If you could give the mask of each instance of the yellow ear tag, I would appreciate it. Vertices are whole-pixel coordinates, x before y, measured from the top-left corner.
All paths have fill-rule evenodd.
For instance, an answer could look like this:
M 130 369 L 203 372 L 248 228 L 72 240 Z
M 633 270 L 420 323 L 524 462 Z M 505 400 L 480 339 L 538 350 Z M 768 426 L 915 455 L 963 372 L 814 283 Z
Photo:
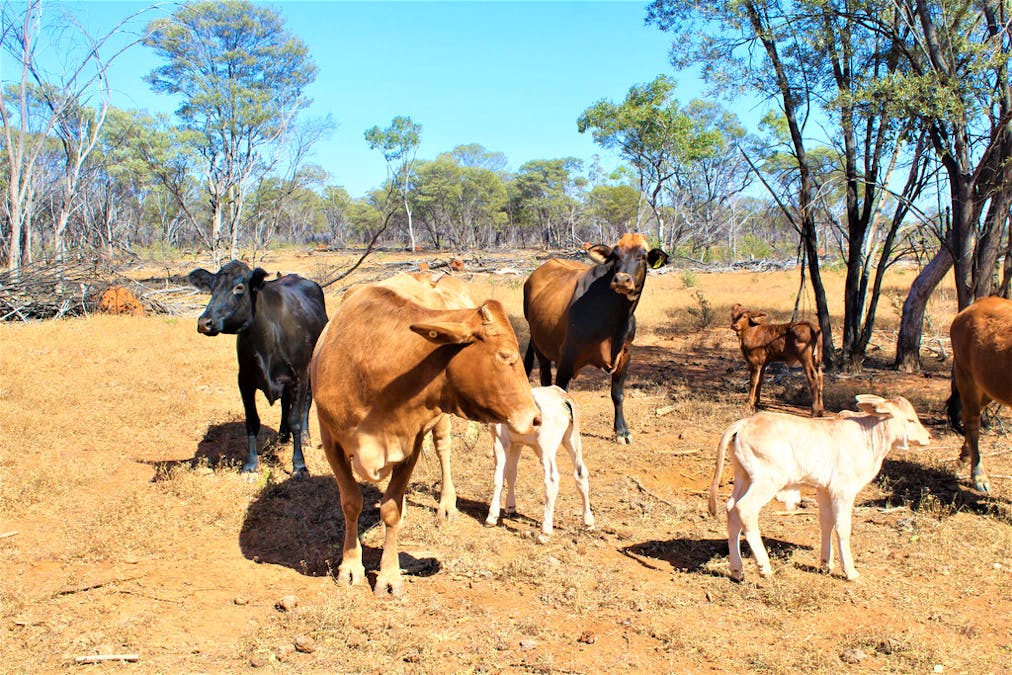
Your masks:
M 430 338 L 434 339 L 438 337 L 438 335 L 437 331 L 429 331 L 429 334 L 428 334 Z

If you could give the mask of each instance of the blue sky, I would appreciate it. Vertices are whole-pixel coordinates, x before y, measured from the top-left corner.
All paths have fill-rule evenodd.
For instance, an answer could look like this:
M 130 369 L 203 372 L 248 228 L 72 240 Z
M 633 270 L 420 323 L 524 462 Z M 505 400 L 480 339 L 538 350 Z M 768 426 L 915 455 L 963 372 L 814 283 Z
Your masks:
M 648 81 L 661 73 L 674 74 L 680 83 L 678 98 L 682 104 L 702 94 L 699 82 L 687 74 L 674 73 L 667 59 L 668 37 L 656 28 L 644 26 L 645 2 L 267 2 L 284 16 L 288 29 L 306 43 L 320 72 L 308 93 L 314 101 L 310 116 L 331 115 L 338 128 L 317 146 L 312 160 L 330 172 L 330 184 L 342 185 L 357 198 L 386 178 L 386 167 L 378 152 L 369 150 L 362 132 L 375 124 L 385 128 L 395 115 L 406 115 L 423 126 L 418 157 L 427 160 L 460 144 L 477 143 L 507 156 L 513 171 L 528 160 L 572 156 L 588 161 L 597 153 L 605 170 L 613 168 L 620 162 L 575 128 L 578 114 L 599 99 L 622 100 L 631 85 Z M 115 106 L 171 113 L 179 103 L 168 96 L 154 94 L 142 78 L 159 63 L 152 50 L 138 45 L 118 59 L 110 73 Z M 145 4 L 132 2 L 62 2 L 60 7 L 77 15 L 93 33 L 102 33 Z M 759 116 L 757 111 L 737 110 L 744 122 Z

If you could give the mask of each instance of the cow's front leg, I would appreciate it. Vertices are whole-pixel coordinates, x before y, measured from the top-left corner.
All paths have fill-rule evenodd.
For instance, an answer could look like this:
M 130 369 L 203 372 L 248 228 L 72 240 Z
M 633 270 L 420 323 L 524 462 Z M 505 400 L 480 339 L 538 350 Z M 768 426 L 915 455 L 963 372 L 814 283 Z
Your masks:
M 501 508 L 501 500 L 504 480 L 506 461 L 506 451 L 502 438 L 493 425 L 491 430 L 493 441 L 493 453 L 495 465 L 493 493 L 490 501 L 488 514 L 485 520 L 485 525 L 489 527 L 497 526 Z M 503 424 L 503 434 L 510 434 Z
M 852 513 L 855 496 L 845 495 L 833 495 L 832 500 L 832 509 L 840 554 L 842 570 L 847 579 L 851 581 L 856 580 L 859 576 L 854 563 L 850 546 L 851 524 Z
M 624 383 L 626 378 L 629 358 L 626 348 L 619 357 L 619 361 L 611 379 L 611 397 L 614 408 L 614 429 L 616 441 L 620 444 L 631 444 L 633 439 L 624 417 Z
M 981 420 L 981 416 L 979 412 L 975 415 L 964 415 L 965 436 L 961 459 L 965 458 L 969 460 L 971 471 L 972 481 L 977 489 L 986 493 L 990 493 L 989 479 L 984 468 L 979 448 L 979 443 Z
M 817 492 L 817 499 L 819 511 L 821 540 L 820 553 L 820 569 L 827 573 L 831 572 L 833 564 L 833 556 L 832 539 L 835 521 L 832 504 L 828 491 L 820 488 Z
M 331 466 L 337 483 L 342 510 L 345 521 L 345 533 L 342 551 L 342 559 L 337 571 L 337 582 L 349 585 L 359 584 L 365 577 L 361 547 L 358 535 L 358 519 L 362 509 L 363 499 L 361 489 L 355 479 L 349 462 L 342 448 L 334 442 L 321 427 L 321 438 L 327 459 Z
M 242 473 L 251 473 L 256 471 L 258 467 L 257 440 L 261 425 L 260 419 L 257 412 L 255 398 L 257 388 L 254 380 L 246 375 L 240 366 L 238 383 L 244 408 L 247 439 L 247 457 L 242 469 Z
M 377 596 L 382 596 L 388 593 L 395 596 L 403 593 L 403 581 L 400 569 L 397 539 L 404 502 L 404 494 L 413 469 L 421 450 L 421 435 L 418 440 L 411 455 L 392 469 L 390 481 L 380 504 L 380 514 L 385 527 L 385 538 L 379 572 L 377 576 L 374 591 Z

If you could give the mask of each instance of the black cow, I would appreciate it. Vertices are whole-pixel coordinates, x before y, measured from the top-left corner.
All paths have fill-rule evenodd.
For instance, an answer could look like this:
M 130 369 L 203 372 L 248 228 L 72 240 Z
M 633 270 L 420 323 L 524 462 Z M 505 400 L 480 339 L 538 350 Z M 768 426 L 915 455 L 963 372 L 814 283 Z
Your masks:
M 566 390 L 570 381 L 582 367 L 589 365 L 601 368 L 612 374 L 611 395 L 615 410 L 614 429 L 618 443 L 631 443 L 631 436 L 623 414 L 623 391 L 629 356 L 629 350 L 635 335 L 635 310 L 644 286 L 647 267 L 658 268 L 667 262 L 668 255 L 658 248 L 648 250 L 644 235 L 631 233 L 624 235 L 614 247 L 598 245 L 588 248 L 588 255 L 598 264 L 590 266 L 576 261 L 555 259 L 548 261 L 533 272 L 524 285 L 524 314 L 530 326 L 530 341 L 524 360 L 525 370 L 530 376 L 535 354 L 538 358 L 541 386 L 551 385 L 551 363 L 557 363 L 556 384 Z
M 249 452 L 242 472 L 254 472 L 258 467 L 257 444 L 260 422 L 255 403 L 255 391 L 262 390 L 271 405 L 280 397 L 282 406 L 279 439 L 284 442 L 290 434 L 293 440 L 293 476 L 302 477 L 308 474 L 302 451 L 302 431 L 308 431 L 308 414 L 312 398 L 308 369 L 314 346 L 328 320 L 322 288 L 313 281 L 292 274 L 266 282 L 267 272 L 259 268 L 252 270 L 242 262 L 234 260 L 227 263 L 214 275 L 203 269 L 195 269 L 187 276 L 191 284 L 212 293 L 209 303 L 197 322 L 197 331 L 211 337 L 220 333 L 235 334 L 239 367 L 238 384 L 244 407 Z

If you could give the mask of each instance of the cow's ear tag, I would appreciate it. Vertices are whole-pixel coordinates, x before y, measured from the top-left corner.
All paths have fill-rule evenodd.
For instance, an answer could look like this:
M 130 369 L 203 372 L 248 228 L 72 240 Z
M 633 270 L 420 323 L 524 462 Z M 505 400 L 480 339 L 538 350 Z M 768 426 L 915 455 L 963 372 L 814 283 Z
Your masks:
M 431 330 L 428 334 L 431 339 L 433 339 L 437 338 L 439 334 L 438 333 L 437 331 Z

